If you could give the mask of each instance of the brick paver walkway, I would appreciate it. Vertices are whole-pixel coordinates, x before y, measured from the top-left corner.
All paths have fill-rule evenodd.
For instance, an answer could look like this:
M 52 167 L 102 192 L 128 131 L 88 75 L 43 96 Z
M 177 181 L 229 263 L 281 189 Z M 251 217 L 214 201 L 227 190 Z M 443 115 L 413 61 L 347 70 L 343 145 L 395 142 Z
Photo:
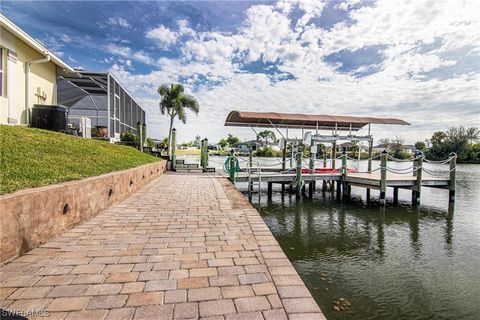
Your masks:
M 325 319 L 319 308 L 256 210 L 248 205 L 238 206 L 226 195 L 221 177 L 165 174 L 121 203 L 9 263 L 1 267 L 0 308 L 22 313 L 39 311 L 36 316 L 52 319 L 198 319 L 303 319 Z

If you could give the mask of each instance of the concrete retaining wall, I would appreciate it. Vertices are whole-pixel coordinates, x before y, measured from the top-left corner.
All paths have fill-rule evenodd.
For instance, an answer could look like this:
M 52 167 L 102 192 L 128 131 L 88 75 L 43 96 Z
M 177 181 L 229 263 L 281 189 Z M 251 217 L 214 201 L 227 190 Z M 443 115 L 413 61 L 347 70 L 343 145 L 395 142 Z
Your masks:
M 23 190 L 10 194 L 0 196 L 0 263 L 6 262 L 37 246 L 77 224 L 93 217 L 101 211 L 122 200 L 149 182 L 163 174 L 166 169 L 166 160 L 122 171 L 115 172 L 99 176 L 32 189 Z

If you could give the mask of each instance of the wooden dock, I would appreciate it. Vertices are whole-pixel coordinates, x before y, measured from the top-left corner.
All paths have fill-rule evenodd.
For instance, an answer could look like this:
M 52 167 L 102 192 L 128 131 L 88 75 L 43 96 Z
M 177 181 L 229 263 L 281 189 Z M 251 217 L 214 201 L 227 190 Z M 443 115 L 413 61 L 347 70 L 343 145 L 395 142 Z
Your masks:
M 422 187 L 441 188 L 449 190 L 449 201 L 453 203 L 455 192 L 455 179 L 456 155 L 446 160 L 451 170 L 443 172 L 447 174 L 441 176 L 435 175 L 434 172 L 423 167 L 423 154 L 413 160 L 412 170 L 405 173 L 405 169 L 396 169 L 387 167 L 387 156 L 384 152 L 381 156 L 381 163 L 379 168 L 368 172 L 349 172 L 347 165 L 347 155 L 342 156 L 342 166 L 340 170 L 323 173 L 302 173 L 302 163 L 300 157 L 297 162 L 297 170 L 283 171 L 279 169 L 268 169 L 254 168 L 241 170 L 234 177 L 233 182 L 249 183 L 248 190 L 250 194 L 254 192 L 255 184 L 260 191 L 262 182 L 268 184 L 267 193 L 270 198 L 273 190 L 272 184 L 281 184 L 283 193 L 287 184 L 291 192 L 295 191 L 298 196 L 304 194 L 307 187 L 310 198 L 316 189 L 318 181 L 322 181 L 321 191 L 336 191 L 338 197 L 349 197 L 351 193 L 351 187 L 358 187 L 366 189 L 367 201 L 370 197 L 370 189 L 380 190 L 380 201 L 384 203 L 386 199 L 386 189 L 389 187 L 393 188 L 393 201 L 398 202 L 398 189 L 407 189 L 412 191 L 412 204 L 419 204 Z M 371 168 L 371 160 L 368 167 Z M 309 172 L 315 172 L 314 168 Z M 232 181 L 232 173 L 229 177 Z

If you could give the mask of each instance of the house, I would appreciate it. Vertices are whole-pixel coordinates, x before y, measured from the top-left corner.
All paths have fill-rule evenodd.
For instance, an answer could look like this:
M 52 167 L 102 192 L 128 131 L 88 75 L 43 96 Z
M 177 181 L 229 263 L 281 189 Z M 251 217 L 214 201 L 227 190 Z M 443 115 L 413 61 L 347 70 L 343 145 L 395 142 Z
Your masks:
M 252 140 L 248 141 L 242 142 L 237 143 L 232 146 L 235 150 L 236 149 L 239 154 L 248 154 L 251 147 L 252 151 L 254 151 L 263 146 L 263 142 L 260 140 Z
M 75 71 L 58 57 L 16 25 L 6 17 L 0 13 L 0 110 L 0 124 L 17 124 L 28 125 L 30 121 L 30 113 L 34 104 L 57 105 L 57 75 L 75 75 Z
M 417 150 L 417 148 L 413 145 L 402 145 L 402 150 L 410 154 L 414 154 Z M 374 146 L 372 149 L 374 153 L 380 153 L 384 151 L 385 150 L 389 151 L 391 150 L 391 146 L 387 147 L 380 145 L 376 145 L 378 146 Z
M 411 154 L 413 154 L 418 151 L 416 147 L 414 146 L 416 145 L 403 145 L 403 150 L 408 153 Z
M 385 150 L 389 151 L 389 148 L 382 145 L 375 145 L 377 146 L 373 146 L 372 149 L 373 153 L 380 153 L 384 151 Z
M 92 127 L 96 133 L 97 137 L 107 138 L 113 141 L 118 140 L 123 132 L 129 132 L 137 134 L 137 123 L 146 124 L 145 111 L 126 89 L 122 86 L 118 80 L 113 74 L 106 72 L 102 73 L 94 72 L 78 71 L 79 76 L 59 75 L 58 80 L 58 103 L 69 107 L 68 123 L 74 126 L 82 118 L 89 118 Z

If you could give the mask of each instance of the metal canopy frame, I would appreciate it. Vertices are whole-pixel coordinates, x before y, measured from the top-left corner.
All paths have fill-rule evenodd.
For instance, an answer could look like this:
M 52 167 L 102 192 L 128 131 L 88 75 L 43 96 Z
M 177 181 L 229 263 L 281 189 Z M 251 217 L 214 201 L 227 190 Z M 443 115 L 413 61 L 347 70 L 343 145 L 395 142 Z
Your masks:
M 138 102 L 137 102 L 111 73 L 100 73 L 79 71 L 78 74 L 82 77 L 72 77 L 62 74 L 58 74 L 58 103 L 69 107 L 69 118 L 75 119 L 81 117 L 87 117 L 91 119 L 92 126 L 99 127 L 106 127 L 108 132 L 108 137 L 114 139 L 120 138 L 121 133 L 128 131 L 133 132 L 137 132 L 137 122 L 145 124 L 145 112 Z

